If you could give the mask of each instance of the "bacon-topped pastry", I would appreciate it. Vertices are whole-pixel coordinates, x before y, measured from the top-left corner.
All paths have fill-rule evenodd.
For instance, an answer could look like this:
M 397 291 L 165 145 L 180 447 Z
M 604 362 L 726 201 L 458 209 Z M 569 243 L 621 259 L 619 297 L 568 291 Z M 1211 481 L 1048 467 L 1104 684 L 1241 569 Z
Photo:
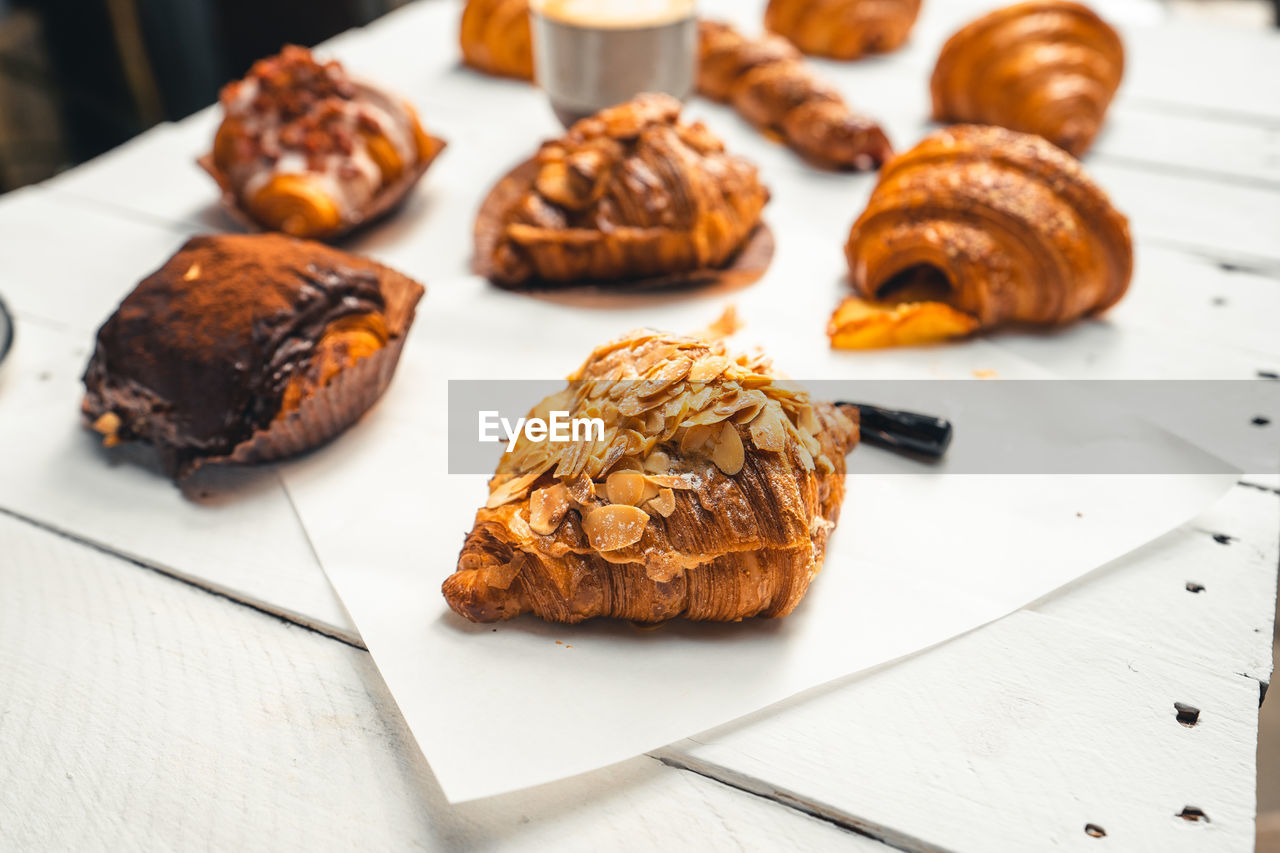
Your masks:
M 279 55 L 258 61 L 244 79 L 227 84 L 219 98 L 226 115 L 217 133 L 212 154 L 200 162 L 219 182 L 228 205 L 261 228 L 309 238 L 333 238 L 392 209 L 410 190 L 445 144 L 424 131 L 412 107 L 406 101 L 349 77 L 337 62 L 318 62 L 306 48 L 288 45 Z
M 859 440 L 855 409 L 812 401 L 805 391 L 782 380 L 765 356 L 732 355 L 721 342 L 639 329 L 596 349 L 571 377 L 567 388 L 540 403 L 530 415 L 545 418 L 551 411 L 601 418 L 605 432 L 574 442 L 533 441 L 523 435 L 501 462 L 458 560 L 457 571 L 444 582 L 443 593 L 453 610 L 473 622 L 495 622 L 530 612 L 551 622 L 574 623 L 599 616 L 654 623 L 679 617 L 710 622 L 784 616 L 794 610 L 821 569 L 828 535 L 834 529 L 844 494 L 845 456 Z

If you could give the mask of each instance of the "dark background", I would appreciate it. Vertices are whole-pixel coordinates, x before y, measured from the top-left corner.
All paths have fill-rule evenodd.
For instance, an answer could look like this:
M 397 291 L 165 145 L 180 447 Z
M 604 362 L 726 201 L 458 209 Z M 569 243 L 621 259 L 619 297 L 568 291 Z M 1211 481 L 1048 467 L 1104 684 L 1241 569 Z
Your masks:
M 179 119 L 213 102 L 222 83 L 242 75 L 254 60 L 276 52 L 286 42 L 311 46 L 346 29 L 364 24 L 407 0 L 0 0 L 0 192 L 40 180 L 110 149 L 159 121 Z

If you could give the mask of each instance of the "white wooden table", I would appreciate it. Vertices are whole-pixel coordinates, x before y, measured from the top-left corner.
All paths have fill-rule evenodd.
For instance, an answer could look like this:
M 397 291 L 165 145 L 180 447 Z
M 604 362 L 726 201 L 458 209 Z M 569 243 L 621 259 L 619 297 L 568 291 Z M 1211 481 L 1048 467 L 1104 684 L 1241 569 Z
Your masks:
M 829 685 L 747 719 L 610 768 L 540 788 L 461 805 L 446 803 L 359 639 L 331 600 L 287 614 L 257 594 L 130 561 L 30 522 L 19 507 L 0 513 L 0 849 L 216 847 L 258 849 L 403 848 L 1003 850 L 1244 850 L 1252 848 L 1257 710 L 1269 678 L 1280 525 L 1280 477 L 1249 477 L 1196 520 L 1006 619 L 893 665 Z M 1078 356 L 1045 365 L 1066 375 L 1244 378 L 1280 370 L 1274 295 L 1280 283 L 1280 40 L 1165 27 L 1127 31 L 1131 74 L 1088 166 L 1134 220 L 1140 267 L 1168 288 L 1139 288 L 1122 307 L 1145 330 L 1118 342 L 1085 329 Z M 208 112 L 152 133 L 47 185 L 0 198 L 0 284 L 19 317 L 18 348 L 44 331 L 88 334 L 119 298 L 119 287 L 97 285 L 100 269 L 145 274 L 188 233 L 220 224 L 209 210 L 210 186 L 185 164 L 208 141 L 215 118 Z M 340 59 L 410 94 L 441 121 L 465 111 L 470 94 L 432 85 L 435 74 L 466 78 L 453 68 L 455 8 L 440 1 L 416 4 L 328 45 Z M 883 119 L 901 143 L 924 130 L 922 81 L 940 40 L 977 6 L 929 0 L 911 48 L 858 69 L 852 99 Z M 393 227 L 369 238 L 367 248 L 411 267 L 427 250 L 397 247 Z M 519 119 L 515 85 L 471 81 Z M 760 150 L 791 181 L 813 179 L 784 152 Z M 1037 361 L 1036 338 L 1009 336 L 1000 343 Z M 469 223 L 443 222 L 431 240 L 457 240 Z M 0 371 L 0 409 L 18 378 L 9 364 Z M 432 212 L 418 200 L 403 215 L 416 221 Z M 844 210 L 831 223 L 837 241 L 852 216 Z M 433 172 L 431 193 L 447 191 L 450 176 Z M 450 137 L 455 145 L 485 146 L 487 140 Z M 0 452 L 0 481 L 8 461 L 20 446 Z M 1262 82 L 1242 90 L 1246 67 Z

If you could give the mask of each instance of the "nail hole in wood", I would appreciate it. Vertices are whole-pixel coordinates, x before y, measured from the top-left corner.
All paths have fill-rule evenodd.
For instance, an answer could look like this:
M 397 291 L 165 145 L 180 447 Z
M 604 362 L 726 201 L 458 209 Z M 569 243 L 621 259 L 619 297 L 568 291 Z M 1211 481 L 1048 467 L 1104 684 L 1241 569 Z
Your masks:
M 1086 835 L 1096 838 L 1105 837 L 1107 833 L 1106 833 L 1105 829 L 1095 824 L 1090 823 L 1085 826 Z
M 1269 418 L 1260 415 L 1253 418 L 1251 424 L 1256 426 L 1263 427 L 1269 425 L 1271 422 Z
M 1186 584 L 1186 590 L 1193 593 L 1200 593 L 1205 591 L 1205 586 L 1199 583 L 1192 581 L 1188 581 Z
M 1216 533 L 1211 537 L 1220 544 L 1227 545 L 1232 543 L 1234 537 L 1223 533 Z
M 1199 709 L 1181 702 L 1175 702 L 1174 706 L 1176 713 L 1176 718 L 1179 723 L 1188 728 L 1193 727 L 1197 724 L 1200 713 Z
M 1210 820 L 1203 810 L 1197 807 L 1188 805 L 1176 816 L 1189 822 L 1200 822 L 1209 823 Z

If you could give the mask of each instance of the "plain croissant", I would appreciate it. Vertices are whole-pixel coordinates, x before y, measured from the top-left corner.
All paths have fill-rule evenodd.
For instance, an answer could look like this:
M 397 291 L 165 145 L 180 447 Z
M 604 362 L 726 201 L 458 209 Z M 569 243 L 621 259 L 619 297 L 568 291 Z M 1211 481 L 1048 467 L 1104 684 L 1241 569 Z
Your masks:
M 920 0 L 771 0 L 766 11 L 765 24 L 768 29 L 784 37 L 806 54 L 844 60 L 852 60 L 868 54 L 895 50 L 905 42 L 914 24 L 920 8 Z
M 750 40 L 726 23 L 701 20 L 698 89 L 705 96 L 730 104 L 751 123 L 782 138 L 787 145 L 814 163 L 833 168 L 874 169 L 892 154 L 889 142 L 877 123 L 850 110 L 836 89 L 815 75 L 794 47 L 776 35 Z
M 497 283 L 600 281 L 641 278 L 719 268 L 731 261 L 757 226 L 768 195 L 753 164 L 725 152 L 723 143 L 700 123 L 680 123 L 680 103 L 668 95 L 643 95 L 574 124 L 562 138 L 543 144 L 528 180 L 509 194 L 511 201 L 501 213 L 498 238 L 490 251 L 481 244 L 481 221 L 477 226 L 477 251 L 480 269 Z
M 1116 32 L 1086 6 L 1067 0 L 1033 0 L 997 10 L 967 25 L 948 40 L 941 51 L 931 82 L 934 119 L 944 122 L 971 122 L 991 124 L 1040 135 L 1078 157 L 1089 148 L 1102 125 L 1108 107 L 1120 83 L 1124 66 L 1124 49 Z
M 842 408 L 811 402 L 805 392 L 781 382 L 763 357 L 731 356 L 720 343 L 640 329 L 595 350 L 563 391 L 542 402 L 530 415 L 544 417 L 549 411 L 594 412 L 607 424 L 604 436 L 574 443 L 533 442 L 523 437 L 501 463 L 459 557 L 457 571 L 444 582 L 443 593 L 453 610 L 472 621 L 493 622 L 531 612 L 550 622 L 572 623 L 600 616 L 652 623 L 677 618 L 732 622 L 752 616 L 777 617 L 792 612 L 821 568 L 828 534 L 834 528 L 844 493 L 845 454 L 858 442 L 858 426 Z
M 531 33 L 528 16 L 529 0 L 467 0 L 462 14 L 459 39 L 464 61 L 467 65 L 489 74 L 532 80 L 534 76 Z
M 1061 325 L 1106 310 L 1124 296 L 1132 274 L 1132 246 L 1126 218 L 1114 209 L 1104 192 L 1090 180 L 1077 160 L 1038 136 L 988 126 L 960 125 L 940 130 L 886 164 L 866 209 L 853 225 L 846 248 L 852 286 L 857 293 L 836 311 L 829 330 L 836 347 L 861 348 L 925 342 L 1006 324 Z

